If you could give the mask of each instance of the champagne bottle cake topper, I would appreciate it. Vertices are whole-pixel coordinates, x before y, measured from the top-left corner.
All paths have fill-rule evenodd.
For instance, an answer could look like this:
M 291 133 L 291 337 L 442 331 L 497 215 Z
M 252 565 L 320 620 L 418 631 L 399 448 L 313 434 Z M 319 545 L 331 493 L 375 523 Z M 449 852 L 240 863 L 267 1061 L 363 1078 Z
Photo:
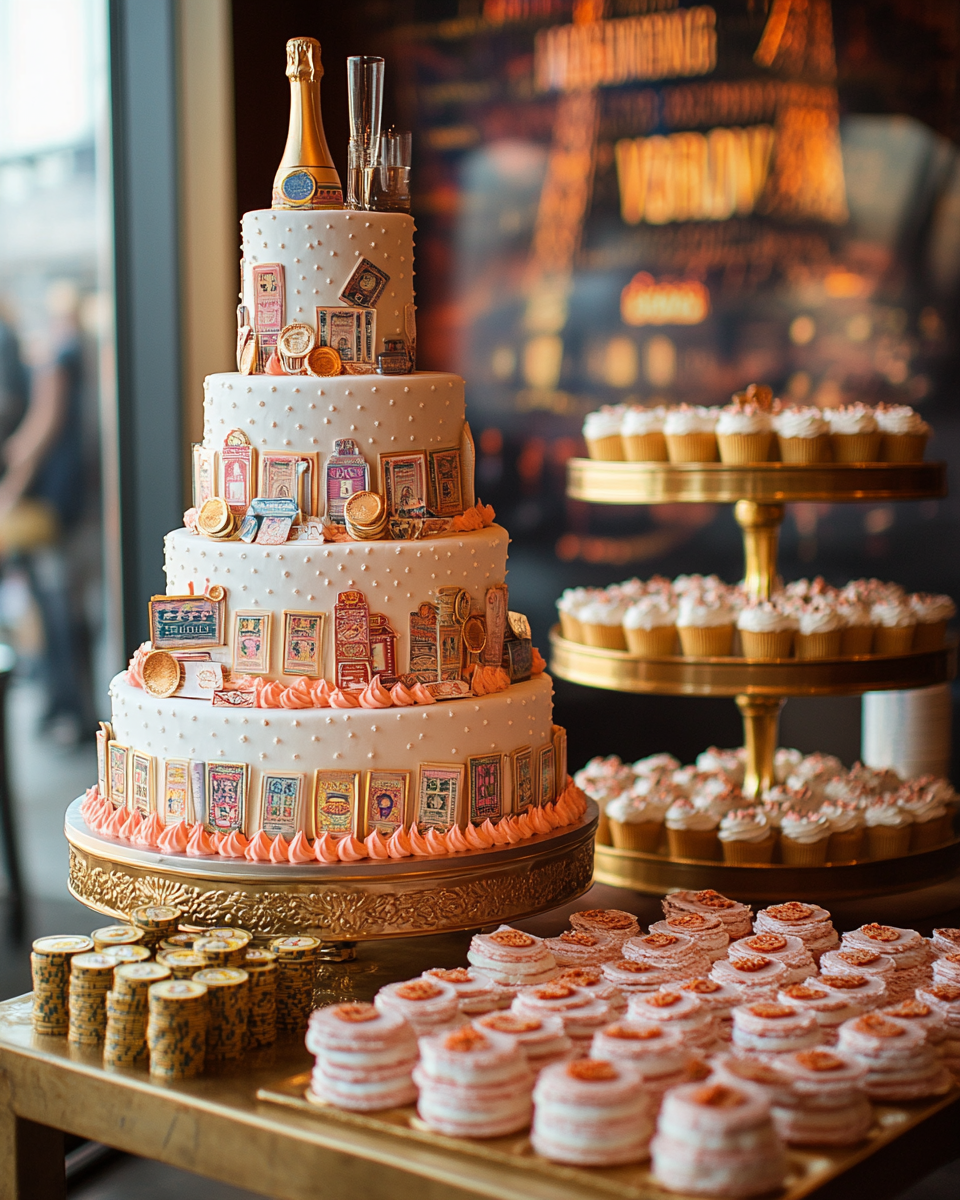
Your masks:
M 288 135 L 283 155 L 274 180 L 272 199 L 272 209 L 342 209 L 343 201 L 341 182 L 324 135 L 320 99 L 320 81 L 323 74 L 320 43 L 313 38 L 300 37 L 289 40 L 286 45 L 287 61 L 286 74 L 290 82 L 290 113 Z

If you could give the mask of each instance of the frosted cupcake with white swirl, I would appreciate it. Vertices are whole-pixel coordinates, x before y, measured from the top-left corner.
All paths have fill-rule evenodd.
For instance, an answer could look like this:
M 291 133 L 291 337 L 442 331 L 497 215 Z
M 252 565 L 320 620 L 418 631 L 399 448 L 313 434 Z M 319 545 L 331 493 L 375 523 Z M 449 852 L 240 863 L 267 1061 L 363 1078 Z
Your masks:
M 841 652 L 844 623 L 834 604 L 828 600 L 817 599 L 805 606 L 799 613 L 799 626 L 796 641 L 797 657 L 803 659 L 826 659 L 838 657 Z
M 887 794 L 870 802 L 864 811 L 864 817 L 866 825 L 868 853 L 872 859 L 883 859 L 902 856 L 909 852 L 911 835 L 912 815 L 899 806 L 894 795 Z
M 836 602 L 835 609 L 842 622 L 841 631 L 841 655 L 847 657 L 862 656 L 871 654 L 873 643 L 873 629 L 869 605 L 854 597 L 842 595 Z
M 689 594 L 683 596 L 678 606 L 676 623 L 684 655 L 696 657 L 729 656 L 732 649 L 735 615 L 726 598 L 721 595 L 703 595 Z
M 911 406 L 903 405 L 888 405 L 880 404 L 874 412 L 881 436 L 881 458 L 888 462 L 918 462 L 923 460 L 926 446 L 931 432 L 930 427 Z
M 664 427 L 667 411 L 663 405 L 652 408 L 630 407 L 625 411 L 621 426 L 621 435 L 626 461 L 668 461 L 667 448 L 664 433 Z
M 678 798 L 666 812 L 665 822 L 670 855 L 675 858 L 687 858 L 710 861 L 717 861 L 720 857 L 720 844 L 717 838 L 718 818 L 708 810 L 697 809 L 688 798 Z
M 939 649 L 943 646 L 948 623 L 956 614 L 956 605 L 950 597 L 945 595 L 922 593 L 916 593 L 909 596 L 909 605 L 917 620 L 912 649 L 917 652 Z
M 792 656 L 794 638 L 798 625 L 796 618 L 779 605 L 766 599 L 748 604 L 739 612 L 737 622 L 744 658 L 767 660 L 788 658 Z
M 770 449 L 773 438 L 773 425 L 770 413 L 753 404 L 735 403 L 720 410 L 716 426 L 716 434 L 721 462 L 739 465 L 767 461 L 770 456 Z
M 624 412 L 622 407 L 604 406 L 603 408 L 586 416 L 583 426 L 583 435 L 586 442 L 588 453 L 591 459 L 603 461 L 622 461 L 625 457 L 621 433 L 621 429 Z
M 883 655 L 907 654 L 912 650 L 917 620 L 916 614 L 905 597 L 898 597 L 892 595 L 874 603 L 871 607 L 871 620 L 873 627 L 873 653 Z
M 614 847 L 651 853 L 656 852 L 663 833 L 664 809 L 655 799 L 649 800 L 633 795 L 621 795 L 607 805 L 606 814 Z
M 834 460 L 841 463 L 874 462 L 879 460 L 881 435 L 872 409 L 860 402 L 851 405 L 825 410 L 824 414 L 830 426 L 830 439 Z
M 669 459 L 672 463 L 685 462 L 701 462 L 716 461 L 718 454 L 716 431 L 718 409 L 681 405 L 668 411 L 664 423 L 664 432 Z
M 799 406 L 784 409 L 773 418 L 782 461 L 786 463 L 813 463 L 829 461 L 831 457 L 829 427 L 821 410 L 814 406 Z
M 582 630 L 583 641 L 586 645 L 603 648 L 626 650 L 626 643 L 622 623 L 627 606 L 620 600 L 601 595 L 580 609 L 578 614 Z
M 735 810 L 726 814 L 720 822 L 718 837 L 723 850 L 724 862 L 731 864 L 756 863 L 770 863 L 777 838 L 762 807 Z
M 674 653 L 677 635 L 676 630 L 677 609 L 670 599 L 660 594 L 649 594 L 639 599 L 627 609 L 623 617 L 623 626 L 627 647 L 633 653 L 645 658 L 669 656 Z
M 830 833 L 830 824 L 820 812 L 802 813 L 790 810 L 782 814 L 780 844 L 782 860 L 787 866 L 820 866 L 825 864 Z

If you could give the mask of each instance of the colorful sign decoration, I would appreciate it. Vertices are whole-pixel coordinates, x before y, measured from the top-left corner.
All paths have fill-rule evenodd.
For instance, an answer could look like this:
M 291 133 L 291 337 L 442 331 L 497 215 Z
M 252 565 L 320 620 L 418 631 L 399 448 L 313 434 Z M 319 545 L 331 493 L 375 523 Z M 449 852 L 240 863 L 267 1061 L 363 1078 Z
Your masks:
M 206 813 L 204 823 L 207 830 L 227 834 L 243 830 L 245 823 L 246 802 L 249 768 L 247 764 L 228 762 L 207 762 L 206 767 Z
M 190 763 L 185 759 L 169 759 L 164 761 L 164 772 L 161 813 L 164 824 L 173 824 L 180 820 L 187 821 L 191 819 L 192 815 L 190 800 Z
M 331 347 L 337 351 L 342 362 L 373 363 L 375 358 L 376 334 L 376 311 L 370 308 L 344 306 L 326 307 L 316 306 L 317 346 Z
M 389 837 L 407 824 L 407 811 L 410 777 L 408 771 L 372 770 L 367 772 L 365 784 L 363 833 L 365 837 L 375 829 L 384 837 Z
M 409 623 L 409 675 L 418 682 L 429 683 L 439 681 L 438 615 L 437 606 L 428 602 L 422 602 L 416 611 L 410 614 Z
M 257 264 L 252 269 L 253 281 L 254 325 L 257 335 L 258 354 L 257 373 L 264 373 L 269 359 L 276 349 L 278 337 L 284 322 L 284 270 L 282 264 Z
M 154 779 L 155 761 L 154 756 L 133 750 L 130 755 L 130 784 L 129 791 L 130 807 L 142 815 L 147 815 L 155 810 L 156 804 Z
M 218 600 L 202 595 L 168 596 L 159 595 L 152 597 L 149 603 L 149 616 L 151 640 L 154 649 L 190 649 L 218 646 L 223 642 L 224 601 L 222 597 Z
M 381 454 L 379 458 L 380 489 L 385 499 L 389 516 L 401 518 L 421 518 L 427 516 L 427 461 L 425 452 Z
M 552 743 L 538 750 L 538 772 L 537 801 L 541 806 L 551 802 L 556 798 L 556 754 L 554 745 Z
M 503 815 L 503 755 L 498 753 L 479 756 L 472 756 L 468 759 L 467 770 L 469 785 L 469 820 L 474 824 L 481 824 L 488 819 L 496 821 Z
M 361 454 L 355 441 L 351 439 L 337 439 L 334 443 L 334 454 L 327 459 L 324 470 L 324 495 L 327 521 L 344 524 L 344 505 L 349 498 L 357 492 L 370 490 L 370 472 L 368 464 Z
M 115 808 L 125 807 L 127 802 L 127 781 L 129 748 L 125 745 L 111 740 L 108 744 L 108 776 L 109 798 Z
M 264 772 L 261 784 L 260 815 L 260 828 L 271 837 L 281 835 L 291 841 L 302 825 L 302 802 L 304 774 L 294 772 Z
M 355 772 L 318 769 L 315 773 L 313 799 L 313 812 L 315 836 L 319 837 L 326 832 L 335 835 L 350 833 L 355 830 L 359 788 L 359 773 Z
M 432 514 L 437 517 L 455 516 L 463 512 L 461 472 L 461 459 L 459 446 L 447 449 L 434 450 L 429 453 L 429 478 L 430 484 L 429 507 Z
M 226 501 L 232 512 L 239 514 L 245 513 L 255 493 L 256 477 L 256 452 L 243 430 L 234 429 L 227 434 L 220 452 L 220 494 Z
M 323 628 L 325 614 L 321 612 L 284 610 L 282 615 L 283 627 L 283 650 L 282 673 L 286 675 L 300 675 L 317 678 L 322 674 Z
M 268 673 L 270 664 L 270 638 L 272 615 L 269 611 L 256 610 L 254 611 L 235 611 L 234 617 L 232 671 L 247 675 L 264 675 Z
M 462 824 L 461 813 L 465 767 L 461 764 L 422 763 L 419 768 L 416 810 L 416 821 L 419 828 L 424 830 L 432 827 L 444 832 L 456 824 Z
M 338 594 L 334 615 L 335 680 L 338 687 L 366 686 L 378 673 L 384 686 L 392 686 L 397 680 L 396 647 L 397 635 L 384 614 L 371 613 L 364 593 L 356 589 Z
M 513 751 L 510 756 L 511 763 L 512 809 L 514 813 L 522 813 L 531 807 L 536 801 L 533 773 L 532 750 L 528 745 Z

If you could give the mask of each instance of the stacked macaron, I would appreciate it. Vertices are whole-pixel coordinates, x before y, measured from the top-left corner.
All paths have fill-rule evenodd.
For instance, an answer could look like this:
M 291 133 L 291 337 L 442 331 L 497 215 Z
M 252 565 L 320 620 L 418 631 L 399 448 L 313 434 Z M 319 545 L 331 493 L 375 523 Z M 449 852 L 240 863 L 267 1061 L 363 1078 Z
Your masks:
M 643 1080 L 644 1089 L 658 1100 L 669 1089 L 685 1081 L 685 1071 L 692 1055 L 682 1033 L 661 1022 L 652 1024 L 642 1020 L 626 1019 L 610 1024 L 595 1034 L 590 1049 L 590 1058 L 629 1063 Z
M 782 963 L 787 972 L 786 979 L 787 984 L 802 981 L 816 971 L 815 963 L 804 943 L 797 937 L 770 932 L 760 932 L 731 943 L 728 952 L 729 959 L 734 963 L 739 959 L 760 956 L 771 958 Z
M 453 969 L 441 968 L 433 968 L 423 973 L 425 979 L 438 980 L 453 987 L 457 995 L 459 1011 L 465 1016 L 473 1016 L 510 1007 L 514 993 L 513 989 L 502 985 L 477 971 L 468 968 L 458 967 Z
M 683 891 L 671 893 L 663 901 L 664 914 L 668 920 L 672 916 L 689 912 L 719 917 L 731 941 L 747 936 L 751 931 L 751 906 L 730 899 L 721 895 L 711 888 L 697 892 Z
M 732 1033 L 732 1009 L 741 1003 L 741 997 L 732 985 L 720 983 L 710 978 L 695 978 L 684 981 L 677 989 L 672 985 L 667 985 L 661 990 L 677 990 L 695 995 L 714 1020 L 718 1038 L 723 1041 L 730 1041 Z
M 588 992 L 593 998 L 607 1003 L 613 1019 L 627 1012 L 627 998 L 621 990 L 604 976 L 602 969 L 595 967 L 569 967 L 562 970 L 553 982 L 572 985 Z
M 960 985 L 936 982 L 917 989 L 916 997 L 919 1002 L 932 1008 L 942 1020 L 944 1037 L 940 1045 L 940 1049 L 945 1066 L 956 1076 L 960 1076 Z
M 679 990 L 664 990 L 653 994 L 631 996 L 628 1001 L 628 1014 L 631 1020 L 644 1024 L 655 1024 L 682 1036 L 685 1044 L 691 1051 L 706 1054 L 715 1050 L 718 1040 L 718 1032 L 713 1014 L 708 1006 L 704 1005 L 696 994 Z
M 491 934 L 477 934 L 471 940 L 467 956 L 470 964 L 485 975 L 502 984 L 515 986 L 533 985 L 549 981 L 559 972 L 556 961 L 541 939 L 503 924 Z
M 621 910 L 609 909 L 591 909 L 574 912 L 570 917 L 570 923 L 574 930 L 597 936 L 608 937 L 616 944 L 622 945 L 627 939 L 637 936 L 641 930 L 635 915 Z
M 562 932 L 558 937 L 545 939 L 545 945 L 552 955 L 559 967 L 571 967 L 599 965 L 617 955 L 620 939 L 615 939 L 607 935 L 588 932 L 582 929 L 574 929 Z
M 539 1076 L 534 1092 L 534 1117 L 531 1140 L 536 1152 L 553 1161 L 578 1165 L 607 1166 L 640 1161 L 648 1157 L 648 1145 L 653 1129 L 651 1097 L 643 1090 L 640 1077 L 630 1064 L 623 1061 L 582 1059 L 548 1067 Z
M 759 1001 L 732 1009 L 733 1026 L 732 1043 L 739 1050 L 761 1054 L 785 1054 L 813 1048 L 821 1043 L 822 1037 L 815 1014 L 794 1006 L 771 1001 Z
M 884 985 L 876 1003 L 869 1003 L 862 1005 L 866 1010 L 888 1002 L 889 986 L 896 971 L 896 965 L 893 958 L 876 950 L 866 949 L 842 948 L 823 954 L 820 961 L 821 975 L 828 976 L 855 975 L 878 980 Z
M 713 964 L 709 974 L 710 979 L 734 989 L 740 999 L 741 1004 L 775 997 L 780 988 L 788 984 L 789 969 L 780 961 L 763 955 L 755 955 L 720 960 Z
M 708 974 L 711 968 L 711 962 L 706 953 L 694 939 L 679 933 L 661 932 L 651 932 L 644 936 L 631 938 L 624 942 L 622 949 L 625 958 L 649 964 L 669 975 L 672 981 L 680 982 L 689 978 L 702 977 Z
M 378 1010 L 373 1004 L 348 1002 L 319 1009 L 311 1014 L 306 1039 L 307 1049 L 316 1056 L 308 1098 L 348 1110 L 366 1112 L 382 1110 L 412 1103 L 418 1095 L 411 1076 L 418 1057 L 416 1034 L 399 1012 Z
M 840 1027 L 837 1052 L 866 1069 L 864 1085 L 866 1093 L 871 1099 L 882 1101 L 907 1101 L 945 1093 L 951 1086 L 950 1077 L 937 1054 L 927 1041 L 924 1031 L 905 1022 L 875 1013 L 868 1013 Z
M 384 986 L 378 991 L 374 999 L 374 1004 L 380 1011 L 396 1013 L 408 1022 L 418 1037 L 455 1027 L 465 1022 L 460 1010 L 458 993 L 453 985 L 435 977 L 424 977 Z
M 843 999 L 858 1006 L 864 1013 L 869 1013 L 890 1002 L 885 981 L 877 975 L 858 974 L 854 972 L 833 973 L 823 972 L 819 976 L 813 977 L 808 982 L 837 999 Z
M 601 969 L 605 979 L 614 986 L 626 997 L 636 994 L 644 994 L 656 992 L 664 985 L 676 983 L 673 971 L 668 968 L 658 967 L 647 961 L 639 961 L 632 959 L 622 958 L 603 964 Z
M 609 1004 L 604 1000 L 597 998 L 587 989 L 556 980 L 545 984 L 519 989 L 510 1010 L 522 1017 L 556 1016 L 562 1021 L 564 1033 L 571 1039 L 576 1055 L 586 1055 L 595 1032 L 610 1022 L 614 1015 Z
M 780 1056 L 777 1061 L 778 1068 L 790 1082 L 791 1094 L 787 1103 L 774 1103 L 771 1112 L 779 1135 L 789 1145 L 844 1146 L 858 1143 L 865 1138 L 872 1124 L 872 1110 L 864 1092 L 865 1067 L 825 1049 L 812 1049 Z
M 778 1002 L 813 1014 L 819 1026 L 824 1045 L 834 1045 L 837 1039 L 839 1027 L 845 1022 L 862 1014 L 864 1008 L 855 1001 L 819 986 L 817 978 L 811 977 L 803 982 L 789 985 L 779 991 L 777 997 Z
M 793 901 L 762 909 L 757 913 L 754 926 L 757 933 L 770 933 L 799 938 L 810 953 L 815 963 L 819 963 L 821 956 L 838 945 L 840 939 L 833 925 L 830 912 L 819 906 Z
M 562 1018 L 553 1015 L 525 1016 L 513 1012 L 497 1011 L 474 1019 L 472 1025 L 482 1033 L 489 1033 L 509 1042 L 524 1053 L 531 1069 L 535 1075 L 552 1063 L 569 1059 L 574 1055 L 573 1043 L 565 1033 Z
M 681 935 L 689 938 L 704 952 L 711 963 L 726 956 L 730 938 L 722 921 L 717 915 L 690 912 L 674 914 L 649 926 L 649 934 Z
M 879 952 L 892 958 L 895 969 L 888 982 L 888 1002 L 893 1003 L 913 995 L 916 988 L 932 978 L 931 961 L 933 956 L 926 942 L 917 931 L 873 922 L 863 925 L 859 929 L 843 934 L 842 949 L 865 950 Z

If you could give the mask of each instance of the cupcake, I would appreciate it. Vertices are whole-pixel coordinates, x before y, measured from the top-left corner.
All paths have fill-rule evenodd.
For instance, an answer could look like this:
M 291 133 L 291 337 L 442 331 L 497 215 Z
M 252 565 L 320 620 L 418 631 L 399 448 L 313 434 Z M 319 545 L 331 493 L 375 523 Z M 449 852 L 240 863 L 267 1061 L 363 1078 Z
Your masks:
M 743 748 L 727 749 L 720 749 L 714 745 L 697 755 L 696 764 L 697 770 L 704 773 L 719 774 L 732 784 L 739 786 L 743 784 L 745 773 L 745 756 Z
M 872 409 L 860 402 L 851 405 L 825 410 L 824 414 L 829 424 L 831 448 L 834 460 L 840 463 L 878 462 L 881 436 Z
M 672 463 L 717 461 L 718 455 L 716 429 L 718 414 L 717 409 L 682 405 L 667 411 L 663 428 L 669 459 Z
M 797 657 L 801 659 L 828 659 L 840 656 L 843 638 L 844 621 L 833 604 L 823 601 L 814 601 L 803 609 L 799 615 L 799 626 L 795 642 Z
M 636 761 L 632 765 L 632 770 L 636 776 L 647 776 L 661 773 L 672 772 L 681 766 L 679 760 L 669 753 L 658 753 Z
M 830 831 L 826 857 L 827 861 L 832 864 L 853 862 L 862 857 L 865 837 L 865 821 L 859 805 L 851 801 L 835 800 L 826 802 L 821 806 L 820 813 L 829 823 Z
M 667 461 L 668 456 L 664 430 L 664 425 L 667 409 L 661 405 L 650 409 L 631 406 L 624 413 L 621 425 L 621 435 L 626 461 Z
M 605 406 L 599 410 L 586 415 L 583 426 L 583 433 L 590 459 L 602 461 L 621 461 L 625 458 L 621 429 L 623 411 L 620 407 Z
M 826 861 L 830 832 L 829 822 L 817 812 L 803 813 L 788 810 L 781 817 L 780 851 L 783 863 L 789 866 L 822 866 Z
M 678 606 L 676 622 L 683 654 L 692 657 L 722 657 L 731 655 L 736 616 L 726 599 L 719 595 L 705 596 L 690 595 L 682 598 Z
M 729 864 L 760 863 L 771 863 L 776 836 L 762 808 L 748 808 L 728 812 L 721 820 L 717 835 L 722 847 L 724 861 Z
M 579 615 L 584 645 L 602 648 L 626 650 L 626 643 L 622 623 L 625 607 L 620 599 L 604 597 L 596 598 L 581 609 Z
M 828 462 L 831 457 L 829 426 L 821 410 L 814 406 L 786 408 L 773 418 L 782 462 L 796 464 Z
M 677 638 L 676 623 L 677 609 L 668 598 L 656 594 L 644 596 L 629 607 L 624 614 L 622 621 L 627 650 L 643 658 L 654 658 L 672 655 L 675 651 Z
M 916 614 L 907 600 L 894 596 L 875 602 L 871 607 L 871 620 L 874 632 L 873 645 L 873 653 L 880 655 L 900 655 L 909 653 L 912 649 L 917 621 Z
M 917 622 L 912 647 L 914 652 L 932 651 L 943 647 L 948 623 L 956 614 L 956 606 L 950 596 L 919 593 L 910 596 L 908 602 Z
M 884 462 L 919 462 L 923 460 L 926 446 L 931 431 L 929 426 L 909 405 L 880 405 L 874 411 L 880 434 L 880 455 Z
M 717 861 L 721 858 L 720 845 L 717 836 L 718 818 L 709 811 L 697 809 L 689 799 L 680 798 L 673 803 L 667 812 L 665 819 L 670 857 L 710 861 Z
M 583 643 L 585 639 L 579 617 L 579 610 L 590 601 L 590 592 L 584 588 L 575 589 L 566 589 L 556 603 L 562 636 L 573 641 Z
M 893 795 L 887 794 L 870 802 L 864 811 L 869 858 L 878 859 L 898 857 L 910 851 L 912 815 L 899 807 Z
M 780 606 L 768 600 L 752 602 L 741 610 L 737 619 L 743 655 L 746 659 L 782 659 L 791 657 L 797 625 L 796 618 L 782 610 Z
M 770 449 L 773 438 L 773 425 L 770 413 L 753 404 L 735 403 L 721 409 L 716 422 L 716 435 L 721 462 L 737 465 L 767 461 L 770 456 Z
M 840 654 L 845 657 L 865 656 L 871 654 L 873 643 L 873 629 L 869 606 L 858 600 L 841 596 L 836 605 L 836 611 L 841 621 L 841 633 Z
M 909 850 L 912 852 L 930 849 L 948 840 L 947 822 L 948 818 L 947 809 L 935 789 L 916 790 L 907 785 L 897 796 L 898 806 L 911 817 Z
M 664 825 L 664 815 L 661 807 L 640 797 L 629 795 L 621 795 L 607 804 L 606 814 L 613 846 L 622 849 L 655 853 L 662 837 Z
M 800 750 L 781 747 L 776 750 L 774 756 L 774 777 L 777 783 L 784 783 L 789 775 L 793 773 L 804 757 Z

